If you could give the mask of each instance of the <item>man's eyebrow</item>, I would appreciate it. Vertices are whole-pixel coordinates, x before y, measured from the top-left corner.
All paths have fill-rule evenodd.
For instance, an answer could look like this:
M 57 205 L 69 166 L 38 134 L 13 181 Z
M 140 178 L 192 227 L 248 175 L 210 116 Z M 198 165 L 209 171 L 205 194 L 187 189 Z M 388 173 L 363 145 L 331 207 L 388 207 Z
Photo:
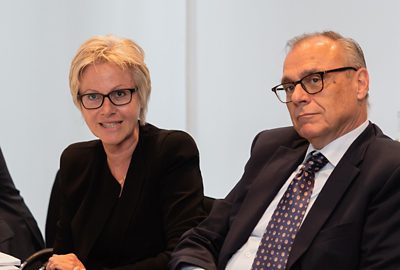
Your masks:
M 282 85 L 284 83 L 290 83 L 295 81 L 293 80 L 292 80 L 288 77 L 282 77 L 281 81 Z
M 304 70 L 299 74 L 299 78 L 298 80 L 294 80 L 291 78 L 287 76 L 282 77 L 281 82 L 282 83 L 288 83 L 295 82 L 305 77 L 314 73 L 321 72 L 321 70 L 313 68 L 314 69 L 310 69 Z

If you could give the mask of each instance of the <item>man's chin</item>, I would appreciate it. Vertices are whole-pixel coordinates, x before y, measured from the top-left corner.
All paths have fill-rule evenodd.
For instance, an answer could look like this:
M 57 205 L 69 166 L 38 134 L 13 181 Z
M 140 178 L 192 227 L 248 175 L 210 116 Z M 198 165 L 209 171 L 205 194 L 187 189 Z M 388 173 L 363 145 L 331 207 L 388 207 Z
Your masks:
M 303 125 L 300 127 L 295 127 L 296 130 L 300 136 L 310 141 L 312 138 L 317 137 L 319 133 L 315 128 L 311 127 L 308 125 Z

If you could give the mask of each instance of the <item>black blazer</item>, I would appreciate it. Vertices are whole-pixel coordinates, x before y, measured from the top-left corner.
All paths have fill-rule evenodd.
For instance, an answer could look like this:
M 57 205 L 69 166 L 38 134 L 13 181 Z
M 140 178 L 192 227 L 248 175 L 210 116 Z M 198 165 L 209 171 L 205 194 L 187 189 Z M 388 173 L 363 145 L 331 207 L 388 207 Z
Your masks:
M 62 254 L 74 252 L 88 269 L 166 269 L 172 251 L 181 235 L 188 229 L 197 225 L 205 216 L 202 208 L 203 194 L 202 180 L 199 165 L 199 156 L 197 148 L 192 138 L 184 132 L 161 130 L 149 124 L 140 127 L 139 141 L 132 158 L 121 197 L 117 199 L 121 188 L 109 171 L 103 146 L 99 140 L 74 144 L 68 147 L 62 154 L 59 174 L 62 193 L 61 214 L 55 244 L 55 253 Z
M 8 171 L 1 149 L 0 150 L 0 251 L 14 256 L 21 259 L 22 261 L 36 251 L 44 247 L 44 243 L 41 233 L 35 220 L 25 203 L 19 192 L 16 188 Z
M 400 144 L 385 136 L 377 126 L 370 124 L 367 128 L 352 144 L 333 171 L 304 221 L 297 235 L 288 260 L 287 269 L 321 270 L 388 269 L 400 269 Z M 215 203 L 210 216 L 196 228 L 186 233 L 173 254 L 170 267 L 175 270 L 177 265 L 184 262 L 200 266 L 208 270 L 225 268 L 229 259 L 246 241 L 268 206 L 289 176 L 303 160 L 309 143 L 298 136 L 292 127 L 261 132 L 254 140 L 250 157 L 241 180 L 224 200 Z

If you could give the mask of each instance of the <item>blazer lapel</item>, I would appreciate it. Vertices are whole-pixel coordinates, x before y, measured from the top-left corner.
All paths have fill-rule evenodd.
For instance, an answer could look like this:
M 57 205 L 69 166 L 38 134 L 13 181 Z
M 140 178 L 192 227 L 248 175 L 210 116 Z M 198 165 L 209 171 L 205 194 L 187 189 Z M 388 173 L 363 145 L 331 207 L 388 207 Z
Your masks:
M 117 206 L 119 210 L 124 209 L 116 212 L 114 218 L 118 220 L 119 228 L 116 228 L 115 233 L 119 235 L 120 242 L 115 244 L 115 248 L 119 248 L 119 244 L 121 244 L 125 234 L 136 211 L 137 203 L 140 197 L 146 177 L 145 172 L 147 172 L 146 152 L 143 149 L 146 142 L 145 135 L 142 131 L 139 137 L 139 141 L 132 157 L 130 166 L 128 170 L 124 187 L 121 197 L 119 197 L 120 189 L 120 185 L 115 181 L 110 181 L 113 177 L 110 172 L 104 176 L 104 169 L 99 172 L 95 172 L 91 179 L 93 180 L 91 186 L 79 212 L 76 218 L 76 225 L 73 229 L 78 232 L 73 234 L 80 237 L 74 240 L 77 244 L 81 259 L 85 260 L 88 256 L 92 248 L 102 231 L 108 219 Z M 98 160 L 95 168 L 101 168 L 107 165 L 104 151 L 101 147 L 102 154 L 97 155 L 105 157 Z
M 142 146 L 145 144 L 143 136 L 142 136 L 133 154 L 130 167 L 128 171 L 124 188 L 121 195 L 118 207 L 118 211 L 116 214 L 115 219 L 119 221 L 115 230 L 116 239 L 120 239 L 119 243 L 115 246 L 118 248 L 118 244 L 122 244 L 125 237 L 130 226 L 131 226 L 131 222 L 138 210 L 137 208 L 140 207 L 141 203 L 138 203 L 143 193 L 144 184 L 147 178 L 146 172 L 148 172 L 148 165 L 146 151 L 143 151 L 143 149 L 149 149 L 145 146 Z
M 105 158 L 100 158 L 97 162 L 96 166 L 94 166 L 93 174 L 91 177 L 91 184 L 88 190 L 87 195 L 72 222 L 72 227 L 74 238 L 74 242 L 77 248 L 77 252 L 82 260 L 86 259 L 91 249 L 102 230 L 118 198 L 119 190 L 119 184 L 109 180 L 113 177 L 104 174 L 104 166 L 107 166 Z
M 268 206 L 271 202 L 290 175 L 303 160 L 308 144 L 305 144 L 297 148 L 293 149 L 282 146 L 278 148 L 270 159 L 270 161 L 263 167 L 251 186 L 243 202 L 224 242 L 224 247 L 227 252 L 221 252 L 221 254 L 225 254 L 227 261 L 234 251 L 238 250 L 246 241 Z M 225 261 L 222 257 L 220 261 Z
M 334 210 L 349 186 L 359 173 L 359 165 L 363 159 L 365 151 L 371 141 L 375 135 L 371 123 L 364 132 L 355 140 L 331 174 L 305 219 L 297 235 L 292 247 L 292 250 L 288 259 L 287 269 L 290 269 L 293 265 L 309 247 L 317 234 L 321 229 Z

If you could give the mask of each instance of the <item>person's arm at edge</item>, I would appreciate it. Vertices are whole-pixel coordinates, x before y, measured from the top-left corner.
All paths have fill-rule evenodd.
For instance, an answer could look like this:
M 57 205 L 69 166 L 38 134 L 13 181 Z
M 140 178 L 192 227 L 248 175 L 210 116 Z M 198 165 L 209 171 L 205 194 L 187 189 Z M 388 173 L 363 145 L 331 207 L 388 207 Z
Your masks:
M 361 258 L 358 270 L 377 269 L 398 269 L 400 262 L 400 247 L 398 243 L 400 239 L 400 194 L 399 190 L 400 182 L 400 167 L 397 167 L 390 176 L 379 192 L 375 195 L 371 202 L 366 220 L 361 247 Z

